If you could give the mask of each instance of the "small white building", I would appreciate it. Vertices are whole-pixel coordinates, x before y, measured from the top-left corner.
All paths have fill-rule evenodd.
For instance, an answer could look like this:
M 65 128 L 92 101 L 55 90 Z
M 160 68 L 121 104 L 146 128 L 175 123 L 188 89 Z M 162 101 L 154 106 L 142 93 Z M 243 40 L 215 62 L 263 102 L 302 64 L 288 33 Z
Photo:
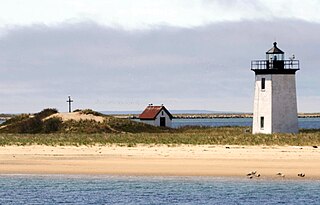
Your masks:
M 163 105 L 159 106 L 153 106 L 151 103 L 139 116 L 140 121 L 144 123 L 156 126 L 167 127 L 171 127 L 172 125 L 172 121 L 173 117 L 171 114 Z
M 294 59 L 294 56 L 288 60 L 285 60 L 284 56 L 284 52 L 277 47 L 277 43 L 275 41 L 273 48 L 267 51 L 265 60 L 256 60 L 251 62 L 251 68 L 255 73 L 255 89 L 254 100 L 253 123 L 253 134 L 260 133 L 268 134 L 275 133 L 298 133 L 298 126 L 297 105 L 295 74 L 299 69 L 299 61 Z

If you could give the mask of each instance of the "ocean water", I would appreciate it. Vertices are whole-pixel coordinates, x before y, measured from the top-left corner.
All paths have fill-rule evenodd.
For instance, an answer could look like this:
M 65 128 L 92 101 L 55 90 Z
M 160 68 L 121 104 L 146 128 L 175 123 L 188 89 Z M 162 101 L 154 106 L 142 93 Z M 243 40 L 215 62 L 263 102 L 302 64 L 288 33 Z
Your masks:
M 0 204 L 105 204 L 198 204 L 301 204 L 320 204 L 320 181 L 306 180 L 298 180 L 294 181 L 286 180 L 254 180 L 235 178 L 193 177 L 169 177 L 105 176 L 84 176 L 62 175 L 0 175 Z
M 252 126 L 252 118 L 207 118 L 203 119 L 173 119 L 172 124 L 174 128 L 186 126 L 206 126 L 210 127 L 227 126 Z M 312 129 L 320 129 L 320 118 L 298 118 L 299 128 Z

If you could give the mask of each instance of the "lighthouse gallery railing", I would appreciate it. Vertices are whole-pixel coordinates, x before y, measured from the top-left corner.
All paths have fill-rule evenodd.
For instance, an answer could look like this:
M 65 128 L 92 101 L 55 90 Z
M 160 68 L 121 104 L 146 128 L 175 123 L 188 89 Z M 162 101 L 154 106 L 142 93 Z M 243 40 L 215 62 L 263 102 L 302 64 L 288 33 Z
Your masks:
M 287 60 L 277 61 L 259 60 L 253 60 L 255 61 L 251 61 L 251 70 L 269 69 L 290 69 L 299 70 L 300 68 L 299 64 L 299 60 Z

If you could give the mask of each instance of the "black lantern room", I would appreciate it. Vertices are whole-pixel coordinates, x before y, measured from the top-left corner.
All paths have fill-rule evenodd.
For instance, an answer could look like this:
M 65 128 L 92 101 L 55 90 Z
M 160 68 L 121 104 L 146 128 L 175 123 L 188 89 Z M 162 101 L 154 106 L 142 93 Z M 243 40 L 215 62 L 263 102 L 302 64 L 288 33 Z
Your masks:
M 294 56 L 288 60 L 285 60 L 284 52 L 280 49 L 277 47 L 277 43 L 275 42 L 274 41 L 273 46 L 273 47 L 266 52 L 266 60 L 257 60 L 251 61 L 251 70 L 252 70 L 257 74 L 294 74 L 298 69 L 299 71 L 299 61 L 294 59 Z
M 283 61 L 284 59 L 284 52 L 277 47 L 277 43 L 275 41 L 273 44 L 274 46 L 266 52 L 266 59 L 270 61 Z

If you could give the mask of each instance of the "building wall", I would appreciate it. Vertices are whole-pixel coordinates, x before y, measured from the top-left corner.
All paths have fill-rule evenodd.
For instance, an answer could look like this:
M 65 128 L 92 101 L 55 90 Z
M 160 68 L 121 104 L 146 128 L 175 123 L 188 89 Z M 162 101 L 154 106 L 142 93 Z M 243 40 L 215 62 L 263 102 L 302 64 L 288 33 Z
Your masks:
M 143 119 L 139 120 L 144 123 L 156 126 L 160 126 L 160 117 L 165 117 L 166 119 L 166 127 L 172 127 L 172 121 L 169 116 L 165 111 L 159 111 L 161 112 L 157 115 L 155 120 L 141 120 Z
M 140 122 L 144 122 L 143 123 L 151 125 L 156 126 L 155 124 L 155 120 L 144 120 L 140 119 Z
M 255 86 L 254 103 L 253 122 L 253 126 L 252 130 L 253 134 L 259 133 L 263 133 L 267 134 L 272 132 L 272 121 L 271 117 L 272 101 L 272 83 L 271 81 L 272 75 L 256 75 L 255 78 Z M 260 121 L 261 117 L 264 117 L 264 127 L 263 130 L 260 126 Z M 265 89 L 261 89 L 261 84 L 262 78 L 265 78 Z
M 273 120 L 272 125 L 272 133 L 298 133 L 298 127 L 297 106 L 296 91 L 295 74 L 286 74 L 284 75 L 273 75 L 272 84 L 273 91 L 272 111 Z
M 155 124 L 156 126 L 160 126 L 160 117 L 164 117 L 166 118 L 165 122 L 166 120 L 166 127 L 172 127 L 172 121 L 169 116 L 165 111 L 161 111 L 157 116 L 155 120 Z
M 253 125 L 253 134 L 258 133 L 263 133 L 267 134 L 276 133 L 297 133 L 298 131 L 297 104 L 296 97 L 295 74 L 268 74 L 266 75 L 256 75 L 255 86 L 254 108 Z M 261 88 L 261 79 L 265 77 L 265 88 L 263 91 Z M 261 129 L 260 124 L 260 120 L 263 115 L 264 119 L 264 127 L 265 128 Z

